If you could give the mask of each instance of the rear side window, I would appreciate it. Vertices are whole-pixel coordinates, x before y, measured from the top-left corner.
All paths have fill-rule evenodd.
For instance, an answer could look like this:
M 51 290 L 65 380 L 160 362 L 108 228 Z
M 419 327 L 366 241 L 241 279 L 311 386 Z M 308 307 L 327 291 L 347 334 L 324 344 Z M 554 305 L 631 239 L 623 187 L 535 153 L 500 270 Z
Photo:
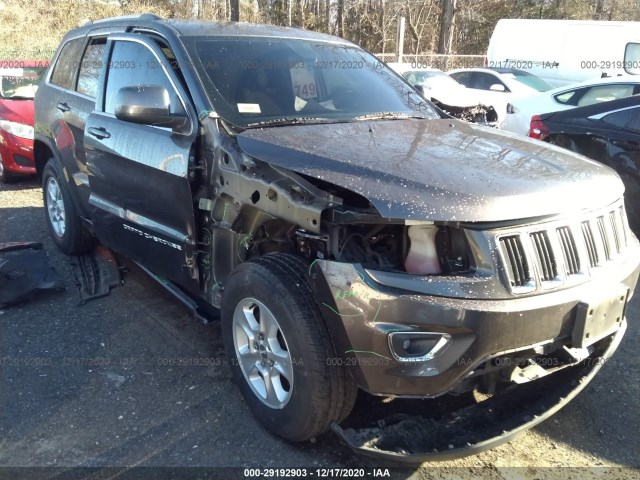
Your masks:
M 68 41 L 63 47 L 52 72 L 50 79 L 51 83 L 66 89 L 73 89 L 76 70 L 80 62 L 80 57 L 85 38 L 84 37 Z
M 640 133 L 640 107 L 635 107 L 611 113 L 603 117 L 602 121 L 617 127 L 635 131 Z
M 98 79 L 102 65 L 103 58 L 106 42 L 106 38 L 93 39 L 87 47 L 80 63 L 80 69 L 78 79 L 77 91 L 88 96 L 95 98 L 98 84 Z
M 628 97 L 633 94 L 635 85 L 625 84 L 612 84 L 610 85 L 603 85 L 591 87 L 577 102 L 577 106 L 586 106 L 607 101 Z
M 585 89 L 578 90 L 572 90 L 559 94 L 554 97 L 555 101 L 561 104 L 575 105 L 575 99 L 583 94 Z M 571 102 L 573 98 L 574 102 Z

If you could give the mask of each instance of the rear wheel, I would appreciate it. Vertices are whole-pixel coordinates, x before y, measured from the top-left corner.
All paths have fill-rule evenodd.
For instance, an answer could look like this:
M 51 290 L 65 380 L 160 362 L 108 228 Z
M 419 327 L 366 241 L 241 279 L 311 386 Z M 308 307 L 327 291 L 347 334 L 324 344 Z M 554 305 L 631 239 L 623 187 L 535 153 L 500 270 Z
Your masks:
M 222 333 L 233 376 L 250 408 L 261 423 L 270 431 L 290 441 L 304 441 L 328 430 L 332 422 L 342 420 L 351 412 L 357 391 L 355 383 L 342 366 L 330 365 L 335 353 L 333 345 L 305 277 L 306 262 L 292 255 L 279 253 L 264 256 L 238 266 L 230 276 L 222 301 Z
M 54 241 L 63 252 L 71 255 L 84 253 L 91 250 L 94 242 L 93 238 L 83 225 L 76 212 L 75 207 L 71 199 L 62 175 L 58 166 L 52 158 L 44 168 L 42 177 L 43 197 L 47 222 Z

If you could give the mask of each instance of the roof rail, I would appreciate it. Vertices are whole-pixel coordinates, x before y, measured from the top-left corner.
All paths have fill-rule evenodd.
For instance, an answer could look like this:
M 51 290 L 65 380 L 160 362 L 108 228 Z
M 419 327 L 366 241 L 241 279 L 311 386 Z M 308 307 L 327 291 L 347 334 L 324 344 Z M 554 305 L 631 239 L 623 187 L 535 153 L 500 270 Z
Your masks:
M 127 20 L 163 20 L 163 17 L 155 14 L 145 13 L 144 14 L 132 15 L 128 15 L 111 17 L 95 20 L 87 20 L 82 22 L 80 26 L 85 26 L 91 24 L 96 24 L 104 22 L 112 21 Z

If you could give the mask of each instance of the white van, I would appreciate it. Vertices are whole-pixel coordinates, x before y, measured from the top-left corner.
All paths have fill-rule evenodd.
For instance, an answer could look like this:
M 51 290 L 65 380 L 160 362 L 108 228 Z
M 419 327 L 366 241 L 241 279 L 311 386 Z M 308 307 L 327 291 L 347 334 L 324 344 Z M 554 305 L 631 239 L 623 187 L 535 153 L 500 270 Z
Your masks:
M 587 80 L 609 76 L 640 75 L 640 22 L 562 20 L 500 19 L 497 24 L 492 35 L 487 53 L 486 66 L 496 68 L 515 68 L 527 71 L 542 78 L 555 87 Z

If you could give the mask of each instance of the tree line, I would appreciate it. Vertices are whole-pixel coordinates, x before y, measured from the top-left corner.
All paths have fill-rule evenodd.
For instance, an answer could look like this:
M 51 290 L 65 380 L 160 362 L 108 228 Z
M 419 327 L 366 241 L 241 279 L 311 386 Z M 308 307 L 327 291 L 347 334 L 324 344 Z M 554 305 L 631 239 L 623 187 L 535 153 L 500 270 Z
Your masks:
M 440 53 L 447 54 L 484 54 L 496 22 L 502 18 L 630 20 L 640 21 L 640 0 L 154 0 L 30 0 L 0 0 L 0 58 L 51 55 L 64 33 L 85 21 L 117 15 L 144 13 L 155 13 L 167 18 L 194 18 L 223 21 L 238 17 L 242 21 L 294 26 L 337 35 L 352 41 L 375 53 L 382 54 L 394 53 L 396 49 L 396 29 L 400 16 L 405 18 L 404 52 L 408 54 Z

